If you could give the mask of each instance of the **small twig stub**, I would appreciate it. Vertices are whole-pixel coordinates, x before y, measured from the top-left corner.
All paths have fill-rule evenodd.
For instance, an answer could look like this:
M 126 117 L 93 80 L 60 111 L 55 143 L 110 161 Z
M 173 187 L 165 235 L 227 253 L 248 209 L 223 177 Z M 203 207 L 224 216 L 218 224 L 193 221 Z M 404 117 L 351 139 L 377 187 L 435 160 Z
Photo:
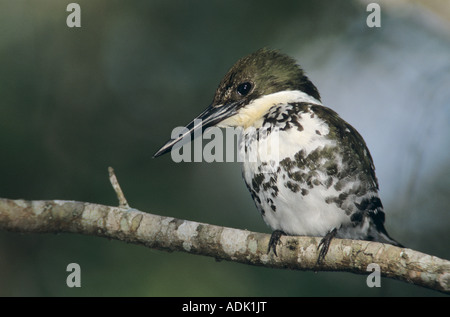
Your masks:
M 109 174 L 109 178 L 113 188 L 116 193 L 117 197 L 119 201 L 119 207 L 127 208 L 131 208 L 130 207 L 124 195 L 116 176 L 113 168 L 112 167 L 108 167 Z

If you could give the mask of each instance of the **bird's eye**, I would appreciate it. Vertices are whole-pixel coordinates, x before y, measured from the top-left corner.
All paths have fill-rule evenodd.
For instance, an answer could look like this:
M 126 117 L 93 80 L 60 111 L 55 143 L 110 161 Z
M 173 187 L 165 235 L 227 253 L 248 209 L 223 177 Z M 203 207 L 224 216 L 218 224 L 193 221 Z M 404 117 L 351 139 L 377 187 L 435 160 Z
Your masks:
M 252 84 L 248 82 L 247 82 L 240 84 L 237 88 L 237 92 L 242 96 L 246 96 L 250 91 L 252 88 Z

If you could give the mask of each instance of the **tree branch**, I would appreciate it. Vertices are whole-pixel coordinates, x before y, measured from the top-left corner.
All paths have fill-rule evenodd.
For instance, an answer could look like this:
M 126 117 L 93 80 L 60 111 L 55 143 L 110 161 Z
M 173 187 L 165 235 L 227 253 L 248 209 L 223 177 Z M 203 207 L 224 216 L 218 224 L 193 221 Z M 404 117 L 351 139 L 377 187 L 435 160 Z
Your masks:
M 373 262 L 380 266 L 381 275 L 450 294 L 450 261 L 445 260 L 409 249 L 403 249 L 391 245 L 359 240 L 333 239 L 327 255 L 319 267 L 316 263 L 318 254 L 317 249 L 320 238 L 306 237 L 282 236 L 277 257 L 272 253 L 266 254 L 270 235 L 155 215 L 127 207 L 114 207 L 82 202 L 56 200 L 40 201 L 13 200 L 0 198 L 0 229 L 17 232 L 40 233 L 55 233 L 66 232 L 100 236 L 143 245 L 151 248 L 169 251 L 180 251 L 213 257 L 217 259 L 275 268 L 283 268 L 299 270 L 328 271 L 344 271 L 367 275 L 366 267 Z

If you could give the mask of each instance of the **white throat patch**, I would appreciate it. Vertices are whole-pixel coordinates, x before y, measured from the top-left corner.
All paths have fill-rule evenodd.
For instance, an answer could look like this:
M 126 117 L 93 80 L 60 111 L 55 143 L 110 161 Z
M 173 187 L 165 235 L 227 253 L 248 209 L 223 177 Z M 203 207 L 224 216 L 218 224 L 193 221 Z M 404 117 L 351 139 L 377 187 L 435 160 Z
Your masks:
M 314 104 L 322 105 L 320 101 L 301 91 L 296 90 L 292 91 L 283 91 L 267 95 L 264 96 L 253 101 L 239 110 L 238 113 L 217 124 L 218 127 L 241 127 L 245 129 L 252 126 L 256 128 L 260 128 L 262 124 L 264 115 L 268 112 L 270 108 L 278 104 L 283 104 L 297 102 L 306 102 Z

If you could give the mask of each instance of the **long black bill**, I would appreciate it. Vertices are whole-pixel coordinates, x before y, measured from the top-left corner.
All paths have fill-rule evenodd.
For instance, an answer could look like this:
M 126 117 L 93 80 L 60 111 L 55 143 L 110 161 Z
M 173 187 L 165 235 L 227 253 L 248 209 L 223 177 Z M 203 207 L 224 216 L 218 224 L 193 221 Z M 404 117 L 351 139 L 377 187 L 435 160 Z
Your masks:
M 177 138 L 171 139 L 164 144 L 153 156 L 154 158 L 162 155 L 170 151 L 174 146 L 174 145 L 182 140 L 186 143 L 194 138 L 198 133 L 194 133 L 201 130 L 200 136 L 208 127 L 211 127 L 224 120 L 236 114 L 238 109 L 242 106 L 243 102 L 242 100 L 218 106 L 210 106 L 206 109 L 185 127 L 186 129 L 184 133 L 180 134 Z

